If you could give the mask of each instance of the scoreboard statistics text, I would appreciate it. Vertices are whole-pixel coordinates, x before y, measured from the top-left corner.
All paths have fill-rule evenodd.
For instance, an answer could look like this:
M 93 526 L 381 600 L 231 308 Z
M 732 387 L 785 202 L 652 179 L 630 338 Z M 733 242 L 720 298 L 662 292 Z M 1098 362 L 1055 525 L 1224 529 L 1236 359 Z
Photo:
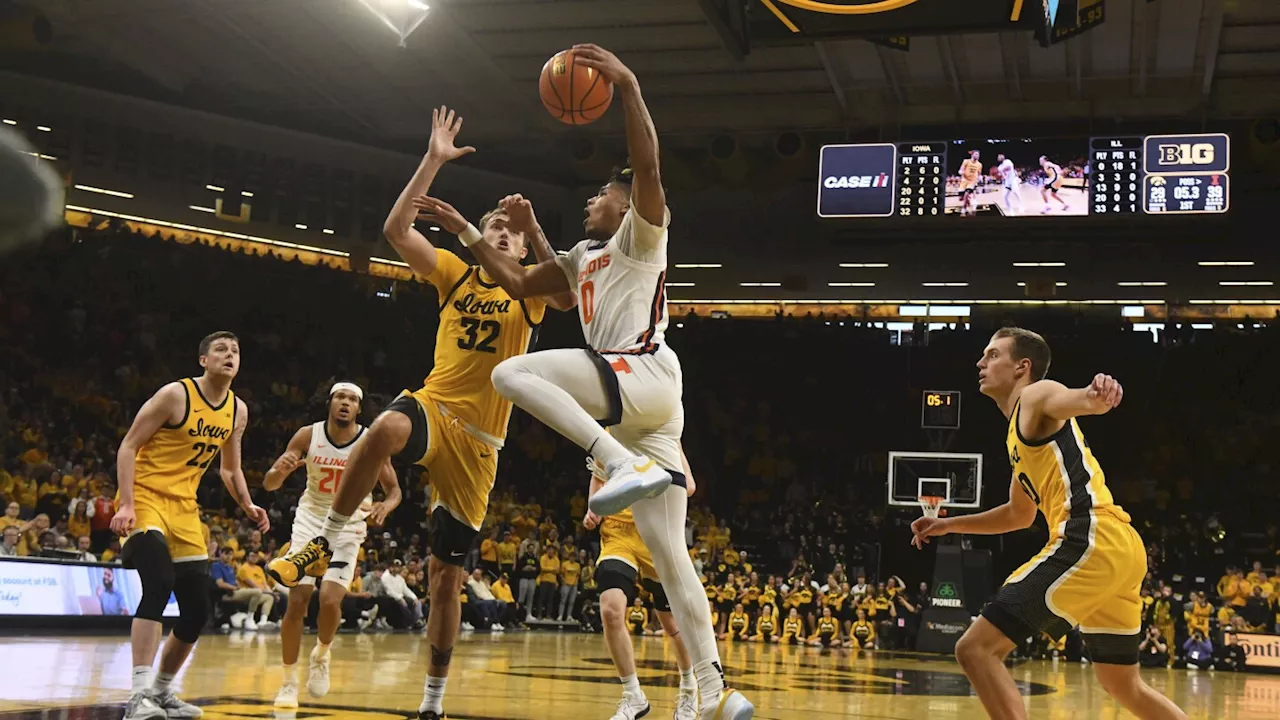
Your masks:
M 1104 216 L 1225 213 L 1229 207 L 1230 140 L 1226 134 L 1104 136 L 1085 139 L 1025 139 L 927 140 L 893 143 L 826 145 L 820 151 L 817 215 L 826 218 L 885 217 L 943 217 Z

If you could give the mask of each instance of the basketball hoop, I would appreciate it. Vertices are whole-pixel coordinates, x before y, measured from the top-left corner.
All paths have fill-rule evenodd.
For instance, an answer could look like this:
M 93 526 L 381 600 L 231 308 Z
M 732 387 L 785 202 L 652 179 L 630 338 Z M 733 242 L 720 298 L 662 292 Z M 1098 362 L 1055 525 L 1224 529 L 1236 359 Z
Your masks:
M 919 497 L 919 501 L 924 517 L 936 519 L 940 514 L 942 504 L 945 499 L 941 496 L 925 495 Z

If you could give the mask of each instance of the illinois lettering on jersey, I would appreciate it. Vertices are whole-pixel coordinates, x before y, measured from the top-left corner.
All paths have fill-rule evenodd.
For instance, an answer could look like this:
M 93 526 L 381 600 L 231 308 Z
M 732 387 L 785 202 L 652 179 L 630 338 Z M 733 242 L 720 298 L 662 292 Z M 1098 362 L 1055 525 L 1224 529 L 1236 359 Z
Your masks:
M 663 342 L 668 320 L 665 280 L 670 213 L 665 209 L 661 227 L 652 225 L 631 208 L 624 217 L 620 228 L 609 240 L 602 242 L 585 240 L 557 259 L 578 299 L 578 311 L 587 343 L 598 352 L 635 354 L 653 352 Z
M 305 458 L 306 464 L 307 482 L 305 490 L 299 501 L 298 506 L 322 518 L 326 516 L 341 483 L 346 464 L 353 447 L 364 431 L 363 426 L 358 426 L 357 434 L 346 444 L 338 444 L 327 434 L 327 421 L 320 421 L 312 425 L 311 441 Z M 370 493 L 362 501 L 358 509 L 351 517 L 352 522 L 363 521 L 371 508 L 373 499 Z
M 434 365 L 424 382 L 424 387 L 432 397 L 447 406 L 450 411 L 479 430 L 500 441 L 505 438 L 512 404 L 497 393 L 490 379 L 493 368 L 503 360 L 526 353 L 531 349 L 545 314 L 546 303 L 540 298 L 515 301 L 477 266 L 469 266 L 453 253 L 438 248 L 436 270 L 426 278 L 440 293 L 440 315 L 435 347 Z
M 135 458 L 135 487 L 157 494 L 177 498 L 194 499 L 200 480 L 217 456 L 223 444 L 230 439 L 234 426 L 236 402 L 234 393 L 229 391 L 217 406 L 204 397 L 193 377 L 180 380 L 185 393 L 186 407 L 182 420 L 175 425 L 165 424 L 138 451 Z
M 1130 516 L 1115 501 L 1105 481 L 1105 474 L 1093 455 L 1075 419 L 1068 420 L 1060 431 L 1046 438 L 1032 441 L 1024 438 L 1020 432 L 1019 421 L 1021 407 L 1019 402 L 1011 415 L 1006 440 L 1010 460 L 1014 475 L 1025 494 L 1033 500 L 1047 519 L 1051 541 L 1068 533 L 1068 520 L 1072 518 L 1087 519 L 1096 512 L 1107 512 L 1124 522 L 1130 522 Z

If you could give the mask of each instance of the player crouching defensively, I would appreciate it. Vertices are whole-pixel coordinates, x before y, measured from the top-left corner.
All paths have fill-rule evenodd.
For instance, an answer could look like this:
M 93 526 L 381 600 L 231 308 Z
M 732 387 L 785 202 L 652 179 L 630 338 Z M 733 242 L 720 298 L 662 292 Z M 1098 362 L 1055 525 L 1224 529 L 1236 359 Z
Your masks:
M 652 556 L 637 531 L 630 509 L 602 518 L 589 510 L 581 523 L 588 529 L 599 527 L 601 542 L 595 577 L 600 591 L 600 611 L 606 644 L 624 688 L 623 695 L 611 720 L 635 720 L 650 713 L 650 704 L 638 681 L 633 647 L 627 625 L 628 606 L 638 598 L 635 590 L 638 580 L 653 597 L 655 610 L 664 632 L 672 642 L 681 679 L 673 720 L 695 720 L 697 713 L 697 687 L 693 672 L 693 665 L 652 562 Z M 608 480 L 605 469 L 589 456 L 586 465 L 591 474 L 590 495 L 594 495 Z M 696 486 L 682 451 L 686 477 L 688 481 L 687 493 L 691 496 Z
M 363 390 L 352 382 L 338 382 L 330 389 L 327 419 L 299 428 L 264 478 L 263 487 L 269 491 L 278 490 L 293 470 L 305 465 L 307 485 L 298 505 L 289 546 L 301 550 L 320 533 L 326 514 L 341 483 L 347 461 L 354 445 L 366 429 L 357 422 L 363 397 Z M 367 536 L 367 521 L 379 527 L 401 501 L 401 492 L 395 472 L 388 458 L 378 479 L 387 496 L 376 504 L 368 494 L 331 546 L 332 558 L 326 563 L 317 564 L 313 571 L 321 573 L 317 644 L 310 655 L 308 690 L 312 697 L 319 698 L 327 694 L 330 684 L 330 649 L 341 621 L 341 604 L 352 581 L 360 547 Z M 281 647 L 284 678 L 274 706 L 285 710 L 298 708 L 298 662 L 305 618 L 317 583 L 317 577 L 307 576 L 289 591 L 289 602 L 281 626 Z
M 1128 515 L 1115 501 L 1075 418 L 1106 413 L 1121 403 L 1123 389 L 1113 377 L 1099 373 L 1087 387 L 1076 389 L 1045 379 L 1051 360 L 1050 349 L 1041 335 L 1019 328 L 1003 328 L 992 337 L 978 363 L 980 392 L 993 399 L 1009 421 L 1006 442 L 1013 473 L 1007 504 L 969 516 L 918 519 L 912 524 L 913 542 L 919 549 L 932 537 L 950 534 L 1001 534 L 1031 526 L 1039 509 L 1045 514 L 1051 536 L 1046 547 L 1008 578 L 956 644 L 955 654 L 989 715 L 999 720 L 1027 718 L 1027 708 L 1003 660 L 1019 641 L 1043 632 L 1059 638 L 1074 626 L 1080 629 L 1100 684 L 1124 707 L 1144 720 L 1186 720 L 1184 712 L 1141 680 L 1138 670 L 1142 607 L 1140 589 L 1147 570 L 1146 550 Z

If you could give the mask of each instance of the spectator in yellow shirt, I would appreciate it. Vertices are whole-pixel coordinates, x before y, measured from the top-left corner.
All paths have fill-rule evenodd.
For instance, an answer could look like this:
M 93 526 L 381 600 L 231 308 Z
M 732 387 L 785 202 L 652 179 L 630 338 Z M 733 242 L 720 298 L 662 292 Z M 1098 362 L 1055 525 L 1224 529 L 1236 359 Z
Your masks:
M 496 529 L 490 529 L 484 538 L 481 542 L 479 550 L 479 566 L 492 577 L 496 577 L 500 574 L 500 570 L 498 562 L 498 544 L 496 541 Z
M 578 589 L 582 568 L 581 564 L 576 558 L 571 548 L 566 548 L 563 553 L 563 558 L 560 568 L 560 575 L 562 582 L 559 592 L 559 607 L 558 620 L 563 622 L 573 620 L 573 613 L 578 593 Z
M 24 523 L 20 518 L 21 508 L 19 504 L 16 500 L 11 500 L 6 506 L 3 516 L 0 516 L 0 531 L 7 527 L 12 526 L 20 528 Z
M 537 579 L 533 612 L 534 617 L 541 620 L 549 619 L 554 611 L 554 606 L 560 568 L 560 560 L 555 546 L 546 546 L 539 560 L 539 575 Z
M 517 544 L 512 531 L 508 530 L 504 535 L 501 542 L 498 543 L 496 549 L 498 561 L 499 574 L 509 574 L 514 572 L 517 555 Z
M 256 620 L 256 625 L 260 628 L 274 626 L 268 620 L 275 601 L 275 596 L 268 585 L 263 567 L 266 557 L 259 553 L 250 556 L 236 568 L 236 576 L 237 584 L 240 589 L 256 589 L 262 591 L 262 603 L 258 606 L 259 616 Z
M 637 595 L 632 606 L 628 611 L 626 622 L 629 632 L 635 635 L 642 635 L 647 627 L 649 620 L 648 610 L 644 605 L 641 597 Z
M 496 599 L 506 603 L 510 606 L 514 606 L 515 600 L 510 587 L 509 576 L 504 572 L 499 578 L 492 583 L 491 589 Z

